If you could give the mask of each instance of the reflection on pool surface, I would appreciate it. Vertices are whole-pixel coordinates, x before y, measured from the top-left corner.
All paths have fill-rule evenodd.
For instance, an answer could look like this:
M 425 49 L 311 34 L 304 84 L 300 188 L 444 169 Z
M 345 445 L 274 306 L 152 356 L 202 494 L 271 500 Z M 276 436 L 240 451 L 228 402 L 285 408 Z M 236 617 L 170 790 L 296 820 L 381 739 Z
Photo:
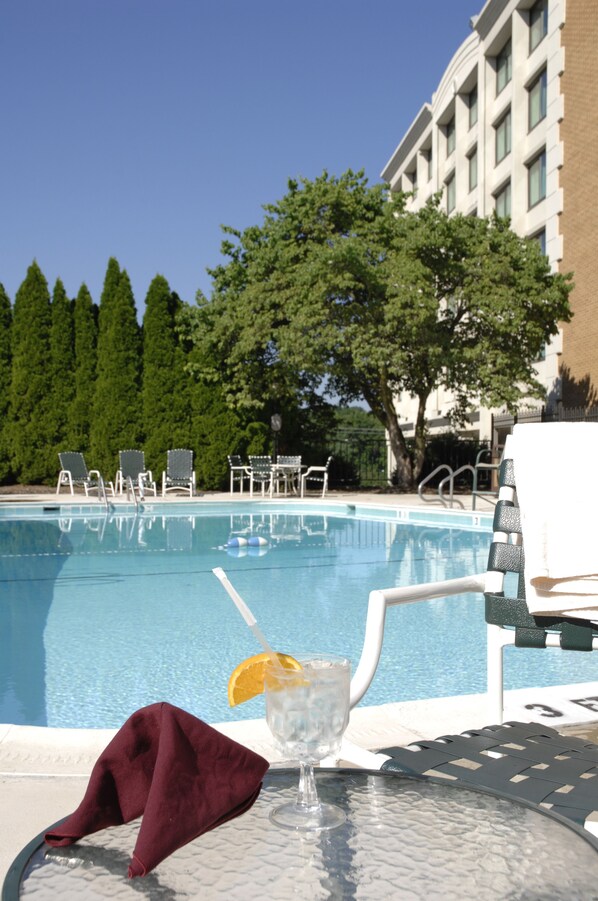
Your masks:
M 174 514 L 141 513 L 69 516 L 52 514 L 21 520 L 0 519 L 0 722 L 68 727 L 118 727 L 135 709 L 157 700 L 168 700 L 211 722 L 263 716 L 263 697 L 230 711 L 226 697 L 227 677 L 240 660 L 261 650 L 211 570 L 221 565 L 250 606 L 269 641 L 280 650 L 322 649 L 349 655 L 355 668 L 362 648 L 368 592 L 373 588 L 448 578 L 484 570 L 491 532 L 400 523 L 392 510 L 388 519 L 369 519 L 356 515 L 273 512 L 209 515 L 181 512 Z M 391 609 L 381 664 L 364 704 L 484 691 L 485 685 L 485 630 L 482 599 L 466 596 Z M 536 655 L 522 650 L 507 668 L 508 688 L 593 679 L 593 674 L 563 654 Z

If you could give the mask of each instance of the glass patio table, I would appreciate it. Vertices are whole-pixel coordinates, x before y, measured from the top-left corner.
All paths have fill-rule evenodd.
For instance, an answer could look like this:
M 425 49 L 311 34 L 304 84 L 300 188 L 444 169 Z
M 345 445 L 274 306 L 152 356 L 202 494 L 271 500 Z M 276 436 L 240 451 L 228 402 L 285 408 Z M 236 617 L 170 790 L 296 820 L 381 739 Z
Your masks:
M 296 769 L 269 770 L 260 797 L 249 811 L 179 849 L 143 879 L 127 880 L 127 866 L 135 841 L 138 823 L 107 829 L 66 848 L 47 848 L 39 835 L 19 855 L 8 872 L 1 901 L 60 899 L 190 899 L 231 899 L 268 901 L 335 899 L 410 899 L 563 899 L 598 899 L 598 852 L 595 840 L 584 830 L 559 817 L 515 800 L 437 780 L 361 770 L 318 770 L 317 777 L 321 798 L 341 805 L 348 815 L 346 824 L 330 832 L 307 837 L 278 828 L 269 821 L 269 811 L 280 801 L 295 795 L 297 775 Z

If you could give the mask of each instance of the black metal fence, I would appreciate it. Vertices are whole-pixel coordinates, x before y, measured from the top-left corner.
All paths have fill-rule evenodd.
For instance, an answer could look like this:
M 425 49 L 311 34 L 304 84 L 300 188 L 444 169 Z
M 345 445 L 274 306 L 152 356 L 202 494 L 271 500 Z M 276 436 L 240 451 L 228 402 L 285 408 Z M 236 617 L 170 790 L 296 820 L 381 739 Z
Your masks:
M 330 483 L 332 487 L 361 488 L 383 487 L 388 484 L 387 467 L 387 442 L 385 430 L 378 428 L 358 428 L 346 427 L 337 429 L 329 438 L 327 445 L 334 458 L 330 472 Z

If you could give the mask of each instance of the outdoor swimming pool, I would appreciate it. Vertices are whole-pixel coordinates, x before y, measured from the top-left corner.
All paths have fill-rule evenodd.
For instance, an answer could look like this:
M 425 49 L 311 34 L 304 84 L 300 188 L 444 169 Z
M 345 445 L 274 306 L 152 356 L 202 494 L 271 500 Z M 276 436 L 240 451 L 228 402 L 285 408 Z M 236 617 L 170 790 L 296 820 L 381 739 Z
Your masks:
M 15 519 L 4 508 L 0 513 L 0 722 L 65 727 L 118 727 L 135 709 L 158 700 L 168 700 L 213 723 L 264 716 L 263 697 L 230 711 L 225 693 L 229 674 L 239 661 L 261 649 L 211 570 L 221 565 L 251 608 L 268 640 L 280 650 L 322 649 L 349 655 L 355 668 L 361 654 L 368 594 L 372 588 L 449 578 L 484 570 L 491 536 L 490 529 L 471 526 L 485 517 L 443 515 L 436 526 L 427 510 L 412 514 L 417 521 L 403 521 L 404 511 L 356 509 L 345 505 L 312 507 L 255 503 L 240 505 L 148 505 L 143 512 L 103 512 L 94 504 L 70 514 L 67 507 L 27 509 Z M 361 705 L 485 691 L 485 628 L 482 600 L 470 595 L 390 609 L 380 670 Z M 595 678 L 595 665 L 584 655 L 506 649 L 506 688 L 588 681 Z M 262 539 L 237 548 L 228 546 L 233 538 Z M 454 632 L 455 621 L 466 627 Z

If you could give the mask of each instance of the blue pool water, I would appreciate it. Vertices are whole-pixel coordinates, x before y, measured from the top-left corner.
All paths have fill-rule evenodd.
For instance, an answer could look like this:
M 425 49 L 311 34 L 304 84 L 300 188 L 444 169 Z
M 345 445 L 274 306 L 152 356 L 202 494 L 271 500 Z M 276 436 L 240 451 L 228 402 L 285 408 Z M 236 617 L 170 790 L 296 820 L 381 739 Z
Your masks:
M 251 608 L 269 641 L 280 650 L 323 649 L 348 655 L 356 667 L 362 647 L 368 592 L 373 588 L 450 578 L 484 570 L 491 535 L 488 527 L 472 528 L 472 517 L 447 517 L 435 527 L 428 512 L 413 515 L 422 521 L 403 522 L 396 511 L 355 510 L 341 505 L 301 514 L 279 506 L 256 504 L 251 514 L 247 505 L 195 508 L 151 507 L 142 513 L 99 515 L 96 506 L 70 516 L 65 510 L 28 510 L 23 517 L 11 518 L 3 510 L 0 520 L 0 722 L 67 727 L 118 727 L 135 709 L 158 700 L 168 700 L 213 723 L 263 716 L 263 697 L 230 711 L 226 697 L 227 678 L 237 662 L 261 649 L 211 570 L 221 565 Z M 390 609 L 382 658 L 374 681 L 362 705 L 485 691 L 485 628 L 482 599 L 469 595 Z M 596 677 L 590 655 L 506 650 L 506 688 L 588 681 Z M 262 538 L 262 546 L 228 547 L 234 538 Z

